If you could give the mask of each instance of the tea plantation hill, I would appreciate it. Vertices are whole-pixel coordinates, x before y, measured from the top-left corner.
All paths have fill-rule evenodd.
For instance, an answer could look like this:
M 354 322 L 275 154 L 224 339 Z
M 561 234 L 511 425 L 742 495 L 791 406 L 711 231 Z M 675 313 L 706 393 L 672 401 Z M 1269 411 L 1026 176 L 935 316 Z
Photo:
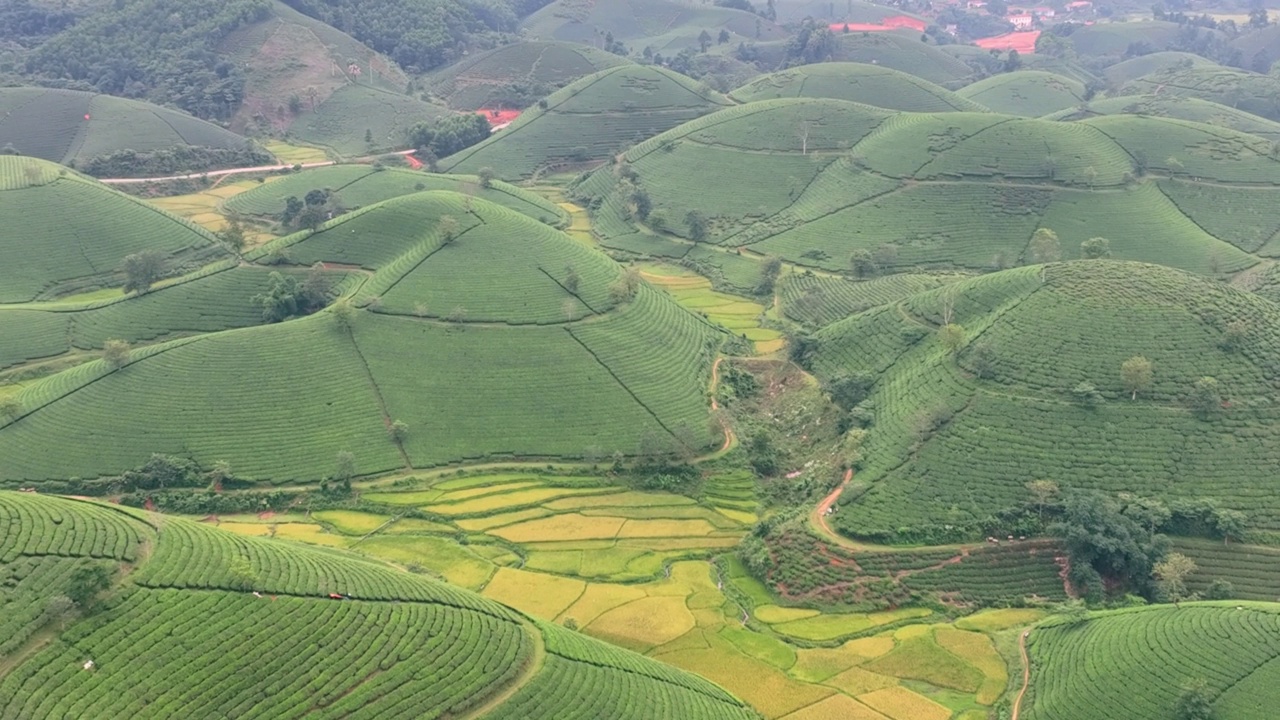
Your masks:
M 945 87 L 955 89 L 968 83 L 974 74 L 974 70 L 965 63 L 935 46 L 920 41 L 920 34 L 910 30 L 869 33 L 835 33 L 836 45 L 832 60 L 872 64 L 904 72 Z
M 730 97 L 740 102 L 745 102 L 781 98 L 827 98 L 851 101 L 888 109 L 918 112 L 938 112 L 961 111 L 983 112 L 988 109 L 956 93 L 907 73 L 871 64 L 830 62 L 801 66 L 762 76 L 730 93 Z
M 987 520 L 1026 501 L 1026 482 L 1047 477 L 1067 488 L 1129 492 L 1166 501 L 1211 498 L 1223 507 L 1248 513 L 1250 526 L 1265 531 L 1280 529 L 1280 506 L 1274 477 L 1266 470 L 1280 459 L 1280 438 L 1273 398 L 1280 383 L 1280 308 L 1267 300 L 1182 271 L 1154 265 L 1097 260 L 1018 268 L 955 282 L 833 323 L 817 333 L 816 375 L 829 380 L 841 374 L 867 373 L 878 379 L 865 405 L 874 413 L 857 479 L 866 492 L 854 503 L 842 503 L 833 523 L 842 533 L 885 541 L 927 537 L 933 540 L 973 538 Z M 1151 383 L 1134 388 L 1123 384 L 1120 366 L 1135 355 L 1147 358 L 1153 367 Z M 1192 402 L 1198 380 L 1215 377 L 1217 390 L 1198 406 Z M 943 346 L 937 329 L 946 322 L 963 329 L 959 344 Z M 1092 383 L 1097 394 L 1079 388 Z
M 1280 141 L 1280 123 L 1217 103 L 1196 98 L 1161 95 L 1132 95 L 1095 99 L 1084 104 L 1047 115 L 1044 119 L 1063 120 L 1078 120 L 1101 115 L 1147 115 L 1170 118 L 1221 126 L 1260 137 L 1273 142 Z
M 319 262 L 364 276 L 344 308 L 278 324 L 199 335 L 134 350 L 122 368 L 95 360 L 33 384 L 16 396 L 22 412 L 0 428 L 0 482 L 15 484 L 115 474 L 141 464 L 154 452 L 187 455 L 205 467 L 224 459 L 244 478 L 275 482 L 317 479 L 333 473 L 335 452 L 350 450 L 358 475 L 491 457 L 607 456 L 615 452 L 698 452 L 713 445 L 706 389 L 723 333 L 622 270 L 615 262 L 542 223 L 481 199 L 443 191 L 402 196 L 335 218 L 316 231 L 291 235 L 248 254 L 249 260 L 287 260 L 305 268 Z
M 1195 67 L 1217 67 L 1216 63 L 1201 56 L 1191 53 L 1176 51 L 1162 51 L 1127 59 L 1110 66 L 1103 71 L 1104 78 L 1110 83 L 1117 87 L 1129 82 L 1157 72 Z
M 1022 717 L 1032 720 L 1097 720 L 1120 717 L 1151 720 L 1178 716 L 1172 713 L 1189 686 L 1203 685 L 1203 693 L 1217 720 L 1267 720 L 1274 717 L 1278 674 L 1277 647 L 1280 643 L 1280 607 L 1273 603 L 1218 603 L 1196 602 L 1175 608 L 1168 605 L 1093 613 L 1080 623 L 1051 619 L 1032 630 L 1028 640 L 1031 663 L 1031 688 L 1023 705 Z
M 1158 71 L 1129 82 L 1120 88 L 1119 93 L 1126 95 L 1146 95 L 1158 93 L 1161 97 L 1201 99 L 1221 104 L 1275 121 L 1280 121 L 1280 103 L 1276 99 L 1280 94 L 1280 78 L 1214 65 Z
M 11 147 L 21 154 L 88 169 L 96 158 L 125 150 L 141 152 L 203 148 L 228 151 L 243 150 L 249 141 L 221 127 L 181 112 L 138 101 L 85 92 L 31 87 L 0 88 L 0 147 Z M 257 164 L 270 161 L 270 156 L 260 152 L 256 158 L 249 153 L 243 164 Z
M 240 536 L 182 519 L 57 498 L 0 492 L 0 572 L 8 589 L 0 601 L 0 717 L 253 717 L 436 718 L 440 717 L 729 720 L 759 716 L 723 689 L 694 675 L 551 624 L 534 621 L 498 603 L 450 585 L 330 551 Z
M 1075 80 L 1086 85 L 1100 81 L 1094 73 L 1080 65 L 1076 58 L 1067 58 L 1044 54 L 1025 54 L 1019 56 L 1021 69 L 1048 72 Z M 991 51 L 972 45 L 951 44 L 939 46 L 942 51 L 989 75 L 1001 73 L 1007 56 L 999 55 L 992 55 Z
M 1276 60 L 1280 59 L 1280 31 L 1273 24 L 1243 34 L 1231 41 L 1231 46 L 1241 52 L 1243 66 L 1256 72 L 1267 73 Z
M 358 164 L 341 164 L 303 170 L 260 185 L 230 198 L 224 203 L 224 210 L 229 214 L 274 218 L 284 212 L 288 197 L 304 198 L 308 192 L 319 188 L 330 194 L 328 202 L 347 209 L 355 209 L 400 196 L 428 190 L 447 190 L 466 193 L 498 204 L 548 224 L 560 225 L 568 222 L 568 213 L 541 196 L 501 181 L 491 180 L 487 188 L 477 176 L 433 174 L 415 171 Z
M 182 267 L 195 267 L 230 255 L 206 230 L 79 174 L 44 160 L 17 156 L 0 156 L 0 214 L 5 230 L 0 237 L 0 303 L 12 303 L 49 298 L 100 287 L 120 286 L 122 279 L 122 266 L 125 256 L 149 250 L 165 254 L 164 267 L 171 272 Z
M 475 173 L 488 166 L 500 177 L 510 180 L 527 177 L 552 164 L 602 160 L 639 141 L 693 119 L 732 104 L 730 100 L 680 74 L 655 66 L 623 65 L 585 77 L 545 98 L 498 134 L 439 162 L 441 171 Z
M 526 108 L 540 98 L 582 77 L 616 66 L 632 64 L 627 58 L 592 46 L 566 42 L 548 42 L 522 41 L 475 53 L 429 77 L 429 91 L 453 109 L 467 111 L 485 108 Z
M 739 247 L 819 270 L 848 271 L 854 251 L 871 252 L 881 273 L 919 268 L 983 270 L 1029 260 L 1028 243 L 1037 227 L 1051 228 L 1059 234 L 1065 258 L 1078 257 L 1081 242 L 1093 237 L 1109 238 L 1113 257 L 1165 264 L 1200 273 L 1232 272 L 1257 263 L 1251 252 L 1270 255 L 1275 227 L 1258 212 L 1236 212 L 1247 197 L 1269 208 L 1280 190 L 1280 165 L 1266 140 L 1218 127 L 1158 118 L 1119 116 L 1067 123 L 983 113 L 901 114 L 837 100 L 787 99 L 756 102 L 707 115 L 631 148 L 619 166 L 598 169 L 573 189 L 581 202 L 597 207 L 595 229 L 605 246 L 630 252 L 684 257 L 693 241 L 707 253 L 749 262 L 736 253 Z M 642 189 L 651 209 L 644 223 L 635 219 L 634 197 Z M 728 172 L 745 180 L 728 187 L 714 180 Z M 706 220 L 696 229 L 687 221 L 693 211 Z M 1239 201 L 1223 201 L 1239 191 Z
M 521 27 L 526 38 L 542 41 L 556 40 L 598 45 L 608 34 L 635 53 L 647 46 L 667 58 L 686 48 L 698 48 L 700 34 L 705 30 L 715 39 L 722 28 L 730 34 L 730 48 L 741 42 L 764 42 L 786 40 L 790 33 L 778 25 L 751 12 L 708 4 L 691 5 L 675 0 L 628 0 L 617 2 L 582 3 L 575 0 L 554 0 L 523 20 Z
M 1141 21 L 1096 23 L 1077 28 L 1069 37 L 1072 49 L 1083 58 L 1109 58 L 1120 61 L 1133 43 L 1142 43 L 1156 51 L 1172 50 L 1187 28 L 1175 22 L 1152 20 Z M 1228 39 L 1222 32 L 1206 28 L 1195 28 L 1202 38 L 1210 37 L 1225 43 Z
M 1085 98 L 1086 90 L 1083 83 L 1053 73 L 1031 70 L 1024 70 L 992 76 L 962 88 L 958 94 L 995 112 L 1026 117 L 1038 117 L 1078 105 Z

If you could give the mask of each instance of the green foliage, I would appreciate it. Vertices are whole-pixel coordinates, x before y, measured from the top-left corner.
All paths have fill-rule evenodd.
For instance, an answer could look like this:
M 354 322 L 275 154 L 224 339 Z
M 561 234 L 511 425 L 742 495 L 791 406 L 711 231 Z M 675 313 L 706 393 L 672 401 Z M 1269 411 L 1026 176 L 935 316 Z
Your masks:
M 984 107 L 934 83 L 895 69 L 870 64 L 825 62 L 793 68 L 762 76 L 731 92 L 730 96 L 743 102 L 789 97 L 827 98 L 852 101 L 889 109 L 913 112 L 985 111 Z
M 66 590 L 66 596 L 77 606 L 83 610 L 87 610 L 93 607 L 100 593 L 110 587 L 111 581 L 111 573 L 106 567 L 97 563 L 91 563 L 77 568 L 71 575 Z
M 156 251 L 149 250 L 126 256 L 123 260 L 123 269 L 125 277 L 123 288 L 125 292 L 134 292 L 141 294 L 148 292 L 152 284 L 163 277 L 164 271 L 164 258 L 162 254 Z
M 1084 241 L 1081 245 L 1081 257 L 1087 259 L 1092 259 L 1107 258 L 1111 257 L 1110 240 L 1100 237 L 1095 237 Z
M 113 370 L 118 369 L 128 363 L 132 352 L 131 345 L 126 341 L 114 339 L 104 341 L 103 350 L 103 359 Z
M 1119 504 L 1103 495 L 1095 493 L 1076 493 L 1068 497 L 1061 520 L 1050 528 L 1051 533 L 1062 540 L 1069 554 L 1073 573 L 1071 579 L 1080 592 L 1088 596 L 1100 596 L 1103 590 L 1101 583 L 1105 579 L 1122 587 L 1130 587 L 1145 592 L 1155 563 L 1164 553 L 1167 542 L 1162 536 L 1156 535 L 1122 512 Z
M 429 152 L 439 157 L 451 155 L 481 142 L 490 136 L 490 126 L 486 118 L 479 114 L 469 113 L 438 118 L 432 122 L 417 124 L 410 129 L 408 135 L 408 144 L 422 152 Z M 488 188 L 482 175 L 481 187 Z
M 1216 379 L 1210 376 L 1205 376 L 1196 381 L 1192 388 L 1188 402 L 1192 412 L 1202 419 L 1208 419 L 1221 410 L 1223 401 L 1220 385 Z
M 278 322 L 294 317 L 310 314 L 324 307 L 329 300 L 332 288 L 330 281 L 321 265 L 317 263 L 308 273 L 304 279 L 300 280 L 294 275 L 287 275 L 277 272 L 269 273 L 269 286 L 266 292 L 253 298 L 254 302 L 262 305 L 262 317 L 265 322 Z

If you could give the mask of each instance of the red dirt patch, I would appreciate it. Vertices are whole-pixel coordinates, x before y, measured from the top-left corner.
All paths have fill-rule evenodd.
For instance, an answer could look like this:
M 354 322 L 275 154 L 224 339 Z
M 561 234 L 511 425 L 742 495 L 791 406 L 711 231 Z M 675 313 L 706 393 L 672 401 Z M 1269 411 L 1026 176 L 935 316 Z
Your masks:
M 482 108 L 475 112 L 483 115 L 487 120 L 491 127 L 508 124 L 516 119 L 522 112 L 518 110 Z
M 1017 50 L 1019 54 L 1034 54 L 1036 42 L 1042 31 L 1035 30 L 1031 31 L 1015 32 L 978 40 L 974 43 L 979 47 L 990 50 Z
M 846 31 L 853 32 L 882 32 L 896 29 L 907 28 L 923 32 L 927 26 L 925 21 L 907 16 L 893 16 L 884 19 L 880 24 L 856 23 L 833 23 L 828 26 L 832 32 L 842 33 Z

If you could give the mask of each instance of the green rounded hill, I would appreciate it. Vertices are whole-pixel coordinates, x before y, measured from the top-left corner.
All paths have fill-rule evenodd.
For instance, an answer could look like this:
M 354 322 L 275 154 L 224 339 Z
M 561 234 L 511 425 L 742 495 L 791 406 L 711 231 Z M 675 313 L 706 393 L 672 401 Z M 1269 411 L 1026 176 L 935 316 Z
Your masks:
M 1215 719 L 1225 720 L 1265 720 L 1273 715 L 1275 692 L 1280 673 L 1274 650 L 1280 641 L 1280 607 L 1273 603 L 1196 603 L 1173 607 L 1166 605 L 1092 614 L 1078 623 L 1053 618 L 1030 632 L 1029 641 L 1032 692 L 1023 714 L 1029 720 L 1090 720 L 1119 717 L 1148 720 L 1178 716 L 1171 712 L 1188 689 L 1201 684 Z
M 277 718 L 465 717 L 472 713 L 491 718 L 564 719 L 679 717 L 693 720 L 750 719 L 757 714 L 718 686 L 691 674 L 556 626 L 535 622 L 498 603 L 436 581 L 350 557 L 277 541 L 243 537 L 186 520 L 58 498 L 0 492 L 0 559 L 8 585 L 0 621 L 0 705 L 16 716 L 65 715 L 165 718 L 177 713 L 210 716 L 262 715 Z M 106 587 L 87 595 L 77 591 L 85 575 L 102 578 Z M 57 596 L 77 598 L 57 616 L 48 611 Z
M 580 3 L 573 0 L 555 0 L 524 19 L 520 24 L 525 36 L 535 40 L 554 40 L 597 45 L 606 35 L 632 46 L 633 51 L 649 46 L 665 55 L 674 55 L 684 48 L 697 48 L 699 34 L 706 30 L 714 39 L 722 28 L 730 34 L 731 43 L 785 40 L 790 36 L 784 28 L 751 12 L 708 4 L 691 5 L 673 0 L 632 0 L 625 2 Z
M 1022 507 L 1027 500 L 1026 482 L 1047 477 L 1064 487 L 1133 493 L 1166 501 L 1213 498 L 1220 506 L 1246 512 L 1257 528 L 1280 529 L 1280 503 L 1275 502 L 1275 481 L 1267 471 L 1280 451 L 1271 399 L 1280 383 L 1280 308 L 1258 296 L 1167 267 L 1092 259 L 1019 268 L 952 283 L 836 322 L 819 331 L 815 372 L 826 381 L 847 374 L 869 374 L 876 384 L 865 404 L 874 414 L 858 476 L 863 493 L 856 502 L 841 505 L 834 522 L 843 533 L 884 540 L 974 538 L 1003 512 Z M 1135 387 L 1123 382 L 1121 365 L 1139 355 L 1151 363 L 1151 381 Z M 1218 393 L 1210 405 L 1192 403 L 1198 381 L 1213 375 Z M 945 323 L 961 327 L 959 344 L 944 345 L 938 329 Z
M 253 258 L 347 271 L 362 279 L 347 312 L 325 312 L 289 322 L 185 338 L 134 350 L 122 368 L 92 361 L 32 385 L 17 396 L 22 414 L 0 427 L 0 481 L 13 483 L 117 474 L 144 462 L 154 452 L 185 455 L 206 466 L 226 459 L 242 477 L 274 482 L 325 477 L 340 449 L 353 452 L 358 475 L 488 457 L 576 457 L 700 451 L 713 443 L 705 388 L 723 333 L 621 270 L 613 261 L 540 222 L 484 200 L 452 193 L 428 192 L 395 198 L 336 218 L 316 230 L 291 236 L 249 254 Z M 71 444 L 75 452 L 35 451 L 32 444 Z M 132 410 L 118 412 L 127 396 Z M 397 420 L 408 430 L 390 432 Z
M 990 77 L 958 90 L 960 96 L 996 112 L 1027 117 L 1037 117 L 1075 106 L 1083 101 L 1086 93 L 1085 86 L 1078 81 L 1047 72 L 1031 70 L 1024 70 Z
M 199 148 L 241 151 L 248 142 L 244 137 L 185 113 L 138 101 L 87 92 L 30 87 L 0 88 L 0 146 L 10 146 L 21 154 L 66 165 L 89 166 L 97 158 L 126 150 L 145 152 Z
M 1280 123 L 1250 113 L 1213 102 L 1196 98 L 1143 95 L 1131 95 L 1092 100 L 1080 107 L 1073 107 L 1045 116 L 1045 119 L 1062 120 L 1079 120 L 1101 115 L 1148 115 L 1220 126 L 1273 141 L 1280 141 Z
M 1141 77 L 1122 86 L 1119 93 L 1129 95 L 1144 95 L 1157 94 L 1174 98 L 1196 98 L 1221 104 L 1275 121 L 1280 121 L 1280 108 L 1274 101 L 1280 94 L 1280 78 L 1215 65 L 1163 70 Z
M 432 75 L 429 86 L 432 93 L 441 98 L 452 108 L 463 110 L 503 107 L 522 108 L 578 79 L 602 70 L 632 63 L 626 57 L 607 52 L 592 46 L 566 42 L 546 42 L 524 41 L 505 45 L 472 55 Z
M 638 145 L 624 155 L 625 166 L 600 168 L 573 189 L 585 203 L 596 207 L 596 232 L 606 246 L 630 252 L 681 257 L 692 240 L 712 254 L 735 259 L 742 248 L 817 269 L 846 272 L 856 250 L 876 254 L 879 272 L 898 272 L 922 267 L 985 270 L 1027 260 L 1027 244 L 1037 227 L 1053 228 L 1060 236 L 1065 257 L 1078 257 L 1081 242 L 1094 237 L 1109 238 L 1114 257 L 1164 264 L 1204 273 L 1240 270 L 1258 262 L 1249 252 L 1272 252 L 1259 244 L 1260 214 L 1225 216 L 1210 202 L 1199 202 L 1197 191 L 1243 192 L 1266 196 L 1280 190 L 1280 166 L 1266 141 L 1223 128 L 1165 119 L 1118 116 L 1068 123 L 984 113 L 901 114 L 837 100 L 790 99 L 755 102 L 703 117 Z M 648 202 L 649 216 L 640 219 L 635 202 L 641 190 Z M 692 212 L 706 218 L 697 235 L 688 220 Z M 726 185 L 715 179 L 732 175 L 744 181 Z
M 304 198 L 310 190 L 321 189 L 331 193 L 330 203 L 349 209 L 355 209 L 400 196 L 428 190 L 447 190 L 472 194 L 550 224 L 568 221 L 566 212 L 541 196 L 501 181 L 493 180 L 487 188 L 477 176 L 433 174 L 396 168 L 382 168 L 360 164 L 342 164 L 309 169 L 283 176 L 234 196 L 226 201 L 224 207 L 229 213 L 259 216 L 275 216 L 284 211 L 288 197 Z
M 731 104 L 727 98 L 699 87 L 695 81 L 677 73 L 655 66 L 627 65 L 608 69 L 581 79 L 560 90 L 521 115 L 510 126 L 481 143 L 440 161 L 440 169 L 452 172 L 475 173 L 488 166 L 501 178 L 512 179 L 528 176 L 549 165 L 559 163 L 578 163 L 603 159 L 636 142 Z
M 1133 44 L 1142 43 L 1150 51 L 1158 52 L 1172 49 L 1181 35 L 1185 34 L 1186 27 L 1175 22 L 1151 20 L 1118 22 L 1100 22 L 1078 28 L 1068 37 L 1074 50 L 1080 55 L 1086 57 L 1113 57 L 1118 60 L 1123 57 Z M 1220 31 L 1196 27 L 1202 38 L 1209 37 L 1225 43 L 1228 37 Z
M 1215 63 L 1203 57 L 1191 53 L 1176 51 L 1161 51 L 1127 59 L 1106 68 L 1103 74 L 1107 81 L 1118 86 L 1157 72 L 1195 67 L 1216 67 Z
M 837 44 L 832 60 L 872 64 L 904 72 L 945 87 L 954 88 L 962 85 L 973 76 L 973 69 L 965 63 L 935 46 L 920 41 L 919 34 L 912 31 L 892 31 L 874 33 L 856 32 L 835 34 Z
M 0 224 L 7 229 L 0 236 L 0 302 L 22 302 L 122 284 L 122 264 L 127 255 L 148 251 L 163 253 L 166 272 L 197 265 L 229 255 L 208 231 L 86 177 L 40 159 L 15 156 L 0 156 Z
M 918 112 L 983 111 L 987 108 L 942 87 L 905 72 L 870 64 L 833 62 L 802 66 L 762 76 L 731 93 L 731 97 L 741 102 L 794 97 L 841 99 L 889 109 Z

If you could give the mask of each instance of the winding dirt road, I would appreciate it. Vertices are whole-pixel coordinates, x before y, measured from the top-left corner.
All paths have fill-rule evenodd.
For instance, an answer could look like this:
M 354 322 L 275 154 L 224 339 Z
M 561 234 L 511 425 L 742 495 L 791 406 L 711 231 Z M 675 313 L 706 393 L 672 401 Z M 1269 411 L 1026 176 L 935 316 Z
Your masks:
M 1029 636 L 1030 629 L 1023 631 L 1019 639 L 1019 647 L 1023 671 L 1023 685 L 1016 698 L 1013 705 L 1012 710 L 1011 720 L 1018 720 L 1023 699 L 1026 692 L 1029 686 L 1029 673 L 1030 669 L 1028 652 L 1026 646 L 1027 637 Z
M 841 545 L 843 538 L 831 530 L 827 522 L 827 510 L 833 506 L 854 475 L 851 468 L 846 470 L 841 484 L 824 498 L 811 513 L 812 524 L 831 540 Z
M 295 164 L 279 164 L 274 165 L 250 167 L 246 168 L 237 168 L 159 177 L 141 178 L 99 178 L 99 181 L 108 184 L 134 184 L 217 177 L 239 174 L 279 171 L 293 168 Z M 325 161 L 299 164 L 302 169 L 328 166 L 338 164 L 338 161 L 331 160 Z M 386 154 L 407 155 L 414 153 L 411 149 Z

